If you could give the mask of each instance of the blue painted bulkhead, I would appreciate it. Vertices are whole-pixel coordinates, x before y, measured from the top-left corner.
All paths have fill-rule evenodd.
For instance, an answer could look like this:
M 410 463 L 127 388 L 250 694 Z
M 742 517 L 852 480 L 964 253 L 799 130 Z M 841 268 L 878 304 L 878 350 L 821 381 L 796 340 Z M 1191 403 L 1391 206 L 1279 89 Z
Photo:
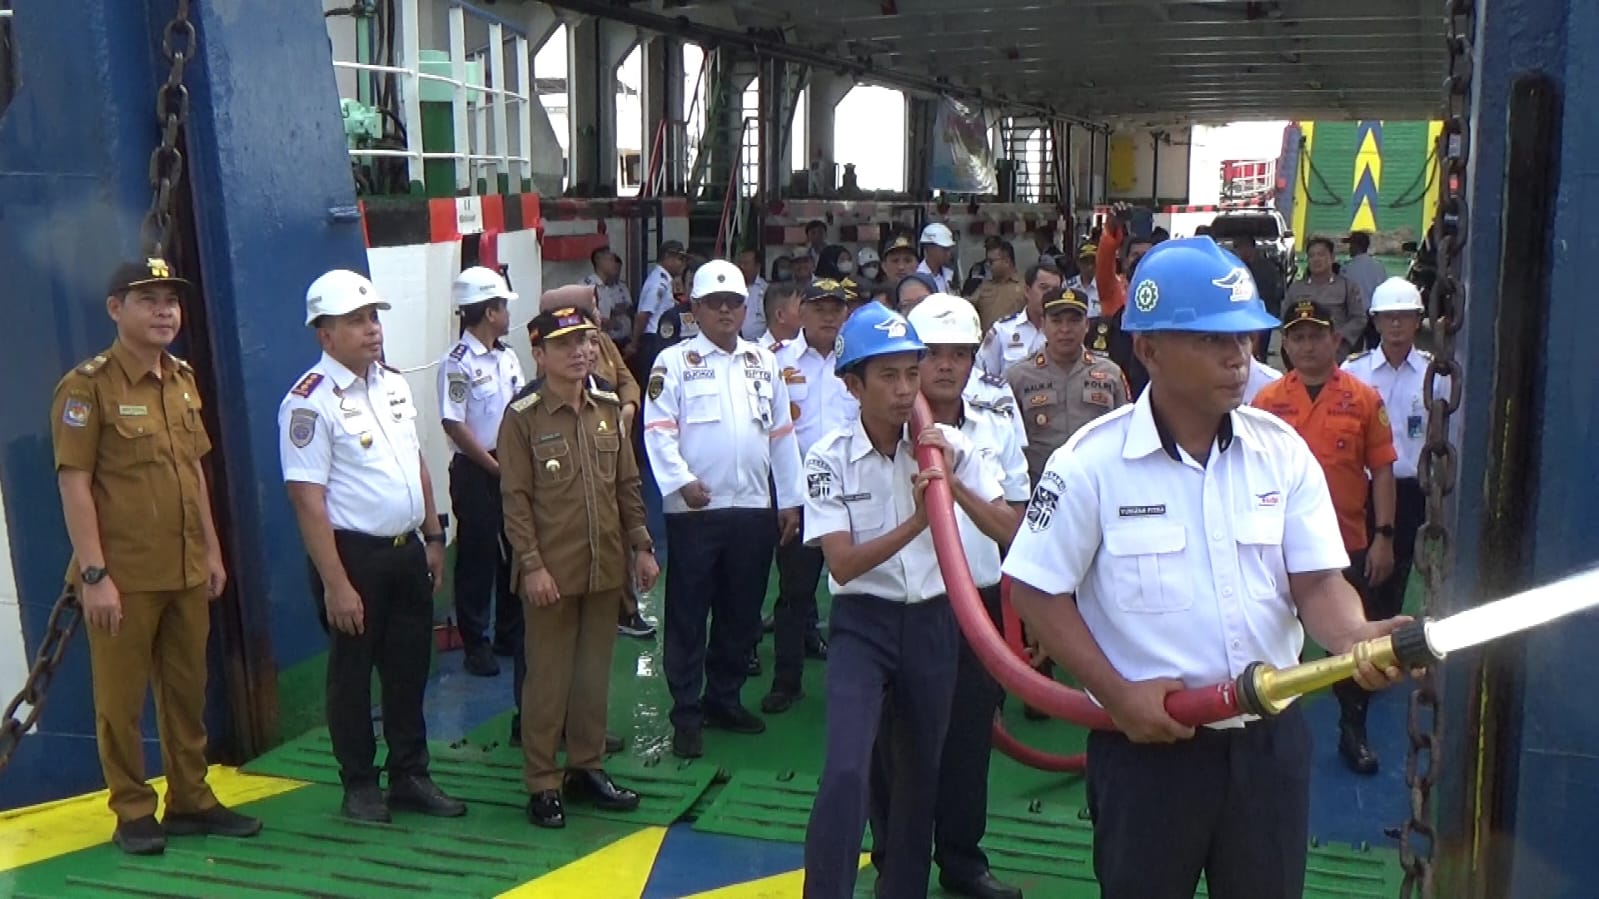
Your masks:
M 366 270 L 359 221 L 334 221 L 329 209 L 355 204 L 320 4 L 214 0 L 193 5 L 201 51 L 186 72 L 192 103 L 186 140 L 199 258 L 185 273 L 203 278 L 208 333 L 185 338 L 210 342 L 218 390 L 204 399 L 216 414 L 213 437 L 232 489 L 216 498 L 227 520 L 232 602 L 239 602 L 248 640 L 272 660 L 273 672 L 252 672 L 252 681 L 270 686 L 275 672 L 321 651 L 324 642 L 307 599 L 304 556 L 279 475 L 275 416 L 280 397 L 316 356 L 315 341 L 303 326 L 303 290 L 316 275 L 333 266 Z M 104 311 L 104 280 L 119 259 L 139 257 L 138 224 L 149 203 L 147 164 L 157 138 L 154 87 L 166 74 L 158 49 L 160 30 L 177 4 L 166 0 L 55 0 L 17 4 L 13 23 L 20 88 L 0 119 L 0 267 L 9 337 L 0 367 L 12 395 L 0 410 L 0 469 L 27 647 L 36 651 L 70 552 L 55 487 L 48 416 L 52 386 L 65 370 L 108 345 L 115 333 Z M 81 634 L 55 682 L 40 730 L 26 740 L 0 783 L 0 808 L 100 788 L 86 650 Z M 150 771 L 158 771 L 153 721 L 146 717 Z M 213 667 L 211 707 L 226 708 Z M 227 721 L 213 715 L 213 738 Z

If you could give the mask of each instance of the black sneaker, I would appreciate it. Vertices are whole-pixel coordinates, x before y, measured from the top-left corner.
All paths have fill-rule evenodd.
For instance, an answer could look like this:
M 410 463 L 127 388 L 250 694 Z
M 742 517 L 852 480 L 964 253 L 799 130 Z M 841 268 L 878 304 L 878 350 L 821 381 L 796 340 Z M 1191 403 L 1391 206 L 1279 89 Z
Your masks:
M 356 787 L 347 787 L 341 806 L 341 813 L 346 817 L 358 821 L 387 824 L 392 820 L 390 811 L 381 791 L 375 784 Z
M 116 826 L 113 836 L 113 842 L 123 852 L 130 855 L 158 855 L 163 853 L 166 846 L 166 834 L 162 826 L 152 814 L 129 821 L 119 822 Z
M 766 714 L 781 714 L 787 711 L 804 696 L 803 690 L 774 687 L 761 701 L 760 706 L 762 712 Z
M 538 827 L 550 829 L 564 828 L 566 823 L 561 793 L 556 790 L 546 790 L 531 796 L 526 811 L 529 821 Z
M 258 819 L 240 814 L 219 804 L 202 812 L 186 813 L 167 812 L 162 822 L 162 826 L 166 833 L 172 836 L 211 835 L 238 838 L 255 837 L 262 830 L 262 822 Z
M 641 616 L 636 610 L 632 615 L 624 615 L 619 619 L 617 627 L 618 635 L 639 639 L 651 639 L 657 634 L 657 627 Z
M 751 735 L 763 733 L 766 729 L 764 721 L 740 705 L 727 708 L 706 708 L 704 715 L 705 726 L 734 733 Z
M 466 649 L 463 667 L 471 675 L 481 677 L 496 677 L 500 672 L 500 667 L 490 646 L 482 643 Z
M 703 740 L 701 730 L 675 729 L 673 734 L 671 750 L 674 755 L 680 758 L 691 759 L 703 757 Z
M 447 795 L 427 775 L 404 775 L 396 777 L 391 776 L 387 798 L 390 806 L 417 812 L 434 817 L 458 817 L 466 814 L 467 808 L 463 802 Z

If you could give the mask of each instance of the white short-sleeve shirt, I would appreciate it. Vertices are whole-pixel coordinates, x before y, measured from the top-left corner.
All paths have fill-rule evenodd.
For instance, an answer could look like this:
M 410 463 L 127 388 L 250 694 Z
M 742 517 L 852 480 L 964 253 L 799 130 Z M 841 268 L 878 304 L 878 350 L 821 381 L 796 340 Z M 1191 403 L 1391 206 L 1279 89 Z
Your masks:
M 406 378 L 374 363 L 364 379 L 325 354 L 283 399 L 279 409 L 280 459 L 285 481 L 324 485 L 328 515 L 332 528 L 383 537 L 407 535 L 422 525 L 425 510 L 421 479 L 420 447 L 415 425 L 417 412 Z
M 1382 398 L 1389 417 L 1397 459 L 1393 467 L 1395 478 L 1416 478 L 1430 414 L 1425 402 L 1424 387 L 1425 375 L 1432 356 L 1414 347 L 1398 367 L 1392 366 L 1381 348 L 1352 356 L 1342 365 L 1342 369 L 1377 390 Z M 1448 397 L 1451 388 L 1449 377 L 1440 376 L 1435 380 L 1434 389 L 1436 397 Z
M 1026 503 L 1031 495 L 1027 462 L 1010 423 L 1013 415 L 976 407 L 967 401 L 959 431 L 970 439 L 974 451 L 991 469 L 990 473 L 1001 486 L 1003 499 L 1009 503 Z M 957 507 L 957 517 L 968 562 L 975 584 L 979 587 L 988 587 L 999 584 L 1001 577 L 1001 558 L 999 546 L 985 534 Z
M 918 469 L 911 436 L 904 433 L 892 459 L 876 451 L 858 419 L 822 437 L 806 456 L 805 539 L 808 544 L 819 546 L 822 536 L 846 532 L 859 544 L 883 535 L 915 515 L 912 477 Z M 829 573 L 829 587 L 834 596 L 847 593 L 872 595 L 887 600 L 915 603 L 928 601 L 946 593 L 930 531 L 926 528 L 894 556 L 844 585 Z M 1003 496 L 996 469 L 975 452 L 969 439 L 953 428 L 940 426 L 957 459 L 953 474 L 982 499 L 990 502 Z M 969 522 L 962 525 L 963 533 L 979 533 Z M 956 508 L 957 520 L 966 517 Z
M 437 380 L 441 420 L 464 423 L 482 448 L 488 452 L 496 449 L 499 430 L 506 407 L 525 383 L 520 364 L 514 352 L 502 344 L 487 347 L 468 331 L 441 360 Z M 459 450 L 451 439 L 451 449 Z
M 1148 390 L 1138 400 L 1087 425 L 1050 457 L 1002 570 L 1045 594 L 1073 594 L 1089 631 L 1120 676 L 1132 681 L 1171 676 L 1193 688 L 1233 680 L 1254 660 L 1287 667 L 1298 662 L 1304 638 L 1290 590 L 1288 574 L 1342 569 L 1349 564 L 1322 470 L 1299 434 L 1273 415 L 1245 406 L 1229 414 L 1206 465 L 1195 461 L 1157 427 Z

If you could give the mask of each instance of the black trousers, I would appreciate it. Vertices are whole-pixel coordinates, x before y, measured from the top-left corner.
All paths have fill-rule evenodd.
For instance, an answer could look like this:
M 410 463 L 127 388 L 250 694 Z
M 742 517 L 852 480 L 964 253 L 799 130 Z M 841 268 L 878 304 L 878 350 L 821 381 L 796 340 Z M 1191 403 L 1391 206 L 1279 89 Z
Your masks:
M 814 630 L 818 614 L 816 594 L 824 565 L 821 548 L 805 546 L 800 536 L 775 550 L 779 579 L 779 591 L 774 610 L 774 629 L 773 637 L 775 658 L 773 688 L 780 691 L 798 692 L 801 686 L 805 656 L 805 641 L 807 634 Z
M 1402 613 L 1408 583 L 1413 566 L 1416 537 L 1425 515 L 1425 498 L 1416 479 L 1396 479 L 1395 530 L 1393 541 L 1394 566 L 1391 575 L 1381 584 L 1369 585 L 1364 576 L 1366 551 L 1351 554 L 1352 566 L 1346 572 L 1346 577 L 1359 593 L 1367 620 L 1383 620 Z M 1350 679 L 1335 685 L 1334 692 L 1340 703 L 1341 721 L 1364 725 L 1370 695 Z M 1374 504 L 1368 500 L 1367 507 L 1368 531 L 1374 526 Z
M 958 881 L 971 881 L 990 871 L 988 858 L 979 845 L 986 833 L 988 778 L 992 749 L 992 720 L 1003 699 L 1004 691 L 986 670 L 966 639 L 961 634 L 952 705 L 943 745 L 937 783 L 934 829 L 934 858 L 943 873 Z M 890 748 L 893 744 L 892 706 L 885 706 L 874 753 L 870 819 L 874 838 L 872 861 L 881 871 L 882 857 L 880 838 L 888 832 Z M 1001 596 L 998 584 L 978 590 L 992 622 L 999 628 L 1001 620 Z
M 328 627 L 323 583 L 314 566 L 310 565 L 310 584 L 319 620 L 329 637 L 326 700 L 327 723 L 342 782 L 346 788 L 374 785 L 378 782 L 371 708 L 371 675 L 377 670 L 382 694 L 382 724 L 388 751 L 386 767 L 390 776 L 427 774 L 429 762 L 422 700 L 431 660 L 432 593 L 423 543 L 413 534 L 396 547 L 394 538 L 370 536 L 348 531 L 334 532 L 339 557 L 364 606 L 364 632 L 352 636 Z
M 823 771 L 806 834 L 804 896 L 808 899 L 846 899 L 854 895 L 860 849 L 873 800 L 873 781 L 886 781 L 885 822 L 873 824 L 878 871 L 876 895 L 882 899 L 911 899 L 927 896 L 937 792 L 930 788 L 938 779 L 958 668 L 958 627 L 945 597 L 913 605 L 862 594 L 834 596 L 829 625 L 830 647 L 827 669 L 826 752 Z M 885 706 L 891 708 L 892 734 L 879 735 Z M 874 773 L 874 756 L 881 741 L 887 770 Z
M 520 599 L 511 586 L 509 551 L 503 535 L 503 517 L 499 478 L 458 452 L 450 463 L 450 494 L 457 525 L 456 555 L 453 573 L 454 603 L 458 625 L 464 646 L 470 650 L 485 643 L 489 629 L 491 601 L 494 609 L 494 646 L 511 649 L 523 642 L 523 617 Z
M 761 635 L 761 613 L 777 537 L 776 513 L 771 509 L 739 509 L 735 508 L 669 514 L 664 517 L 672 557 L 666 571 L 663 664 L 673 701 L 672 726 L 691 731 L 702 727 L 705 708 L 728 709 L 741 705 L 741 691 L 747 676 L 746 659 Z
M 1087 742 L 1087 795 L 1094 833 L 1094 868 L 1103 899 L 1192 899 L 1202 872 L 1213 899 L 1299 899 L 1303 892 L 1307 852 L 1311 737 L 1297 705 L 1277 718 L 1251 723 L 1248 727 L 1220 730 L 1198 727 L 1194 738 L 1173 744 L 1135 744 L 1118 732 L 1094 731 Z

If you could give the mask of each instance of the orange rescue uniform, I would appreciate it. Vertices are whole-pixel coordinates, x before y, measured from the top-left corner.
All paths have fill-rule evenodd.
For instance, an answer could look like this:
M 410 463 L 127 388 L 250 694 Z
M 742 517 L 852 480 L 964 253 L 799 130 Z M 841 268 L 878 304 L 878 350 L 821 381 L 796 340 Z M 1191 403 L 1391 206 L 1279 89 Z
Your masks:
M 1336 368 L 1313 401 L 1297 370 L 1264 387 L 1252 404 L 1288 422 L 1305 440 L 1323 468 L 1347 552 L 1357 552 L 1368 547 L 1365 512 L 1369 489 L 1368 472 L 1397 461 L 1389 419 L 1380 395 L 1373 388 Z

